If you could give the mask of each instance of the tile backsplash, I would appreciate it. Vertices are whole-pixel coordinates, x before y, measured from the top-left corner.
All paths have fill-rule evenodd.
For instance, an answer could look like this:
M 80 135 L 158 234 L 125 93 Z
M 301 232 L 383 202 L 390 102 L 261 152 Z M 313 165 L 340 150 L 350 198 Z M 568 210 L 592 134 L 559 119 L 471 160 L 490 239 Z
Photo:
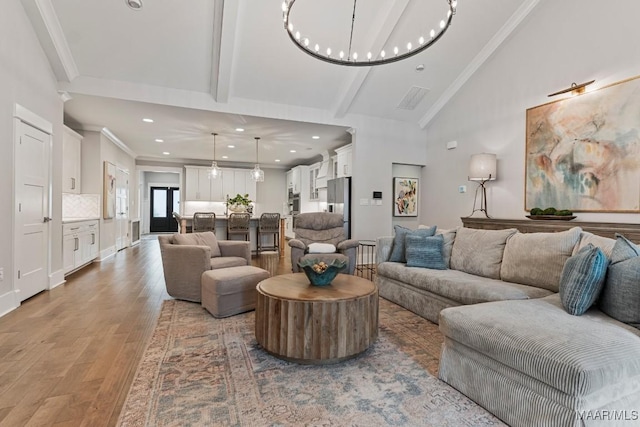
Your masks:
M 81 218 L 99 218 L 101 215 L 101 194 L 79 194 L 63 193 L 62 202 L 62 215 L 64 219 Z

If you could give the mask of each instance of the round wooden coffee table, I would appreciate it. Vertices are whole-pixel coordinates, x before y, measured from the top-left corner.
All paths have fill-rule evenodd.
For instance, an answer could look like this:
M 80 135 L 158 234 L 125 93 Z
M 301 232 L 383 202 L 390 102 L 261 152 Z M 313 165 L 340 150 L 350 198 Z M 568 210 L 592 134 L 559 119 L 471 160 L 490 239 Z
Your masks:
M 355 356 L 365 350 L 378 338 L 378 289 L 374 283 L 360 277 L 340 273 L 329 286 L 312 286 L 303 272 L 276 276 L 264 280 L 257 285 L 257 299 L 255 315 L 255 333 L 257 341 L 268 352 L 279 358 L 299 363 L 310 364 L 336 363 Z

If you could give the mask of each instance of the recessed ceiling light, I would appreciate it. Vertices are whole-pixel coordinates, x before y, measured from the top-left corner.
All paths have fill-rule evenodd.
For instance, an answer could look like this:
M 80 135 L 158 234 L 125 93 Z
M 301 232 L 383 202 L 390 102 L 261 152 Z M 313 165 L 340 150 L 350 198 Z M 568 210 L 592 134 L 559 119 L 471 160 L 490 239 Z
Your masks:
M 296 153 L 296 150 L 290 150 L 290 153 Z
M 153 123 L 154 121 L 153 119 L 149 118 L 143 118 L 143 120 L 142 118 L 143 122 L 149 123 Z
M 155 139 L 155 142 L 161 143 L 165 141 L 162 139 Z
M 167 151 L 163 152 L 162 154 L 166 155 L 170 155 L 170 152 L 165 152 Z
M 243 132 L 246 130 L 243 128 L 236 128 L 235 130 L 238 132 Z
M 222 156 L 223 159 L 228 159 L 228 156 L 224 155 L 226 156 Z
M 126 4 L 132 9 L 137 11 L 141 10 L 143 6 L 142 4 L 142 0 L 125 0 Z
M 279 159 L 275 159 L 275 162 L 279 162 L 282 160 Z
M 321 138 L 320 137 L 320 136 L 315 135 L 311 137 L 313 138 L 312 139 L 316 140 Z
M 226 147 L 231 148 L 235 148 L 235 145 L 229 145 Z

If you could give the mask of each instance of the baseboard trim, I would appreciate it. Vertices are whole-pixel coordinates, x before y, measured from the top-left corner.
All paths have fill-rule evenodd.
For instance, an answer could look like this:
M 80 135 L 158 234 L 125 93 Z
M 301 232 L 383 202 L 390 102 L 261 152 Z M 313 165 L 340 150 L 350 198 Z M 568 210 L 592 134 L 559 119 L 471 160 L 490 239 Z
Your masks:
M 17 292 L 13 290 L 0 296 L 0 317 L 3 316 L 19 307 L 20 305 L 19 301 L 17 297 Z
M 62 269 L 57 271 L 50 274 L 49 277 L 49 285 L 48 289 L 50 290 L 55 288 L 67 282 L 64 278 L 64 272 Z
M 117 252 L 115 245 L 114 246 L 107 248 L 100 252 L 99 257 L 96 261 L 98 262 L 102 262 L 115 255 Z

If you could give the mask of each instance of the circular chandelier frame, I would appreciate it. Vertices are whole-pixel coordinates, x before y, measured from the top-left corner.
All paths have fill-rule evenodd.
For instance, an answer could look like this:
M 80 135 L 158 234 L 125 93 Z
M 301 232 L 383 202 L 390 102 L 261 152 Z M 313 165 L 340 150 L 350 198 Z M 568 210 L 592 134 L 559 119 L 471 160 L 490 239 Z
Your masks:
M 450 26 L 457 7 L 457 0 L 445 0 L 449 8 L 445 19 L 441 20 L 438 30 L 432 29 L 427 37 L 421 36 L 415 46 L 409 41 L 405 47 L 406 51 L 401 52 L 399 47 L 395 46 L 389 57 L 383 49 L 375 56 L 370 52 L 359 62 L 357 52 L 351 53 L 350 50 L 345 56 L 343 50 L 335 57 L 333 57 L 331 48 L 326 48 L 325 53 L 321 53 L 320 47 L 316 42 L 313 46 L 309 38 L 302 36 L 300 32 L 296 30 L 290 20 L 290 15 L 294 5 L 297 0 L 283 0 L 282 7 L 284 24 L 284 28 L 292 42 L 301 50 L 307 54 L 322 61 L 337 65 L 359 67 L 373 66 L 387 64 L 403 60 L 418 54 L 424 51 L 436 42 L 443 36 Z M 349 50 L 351 49 L 351 44 L 353 33 L 353 27 L 355 19 L 355 10 L 356 0 L 354 0 L 354 12 L 352 20 L 351 33 L 351 38 L 349 41 Z

